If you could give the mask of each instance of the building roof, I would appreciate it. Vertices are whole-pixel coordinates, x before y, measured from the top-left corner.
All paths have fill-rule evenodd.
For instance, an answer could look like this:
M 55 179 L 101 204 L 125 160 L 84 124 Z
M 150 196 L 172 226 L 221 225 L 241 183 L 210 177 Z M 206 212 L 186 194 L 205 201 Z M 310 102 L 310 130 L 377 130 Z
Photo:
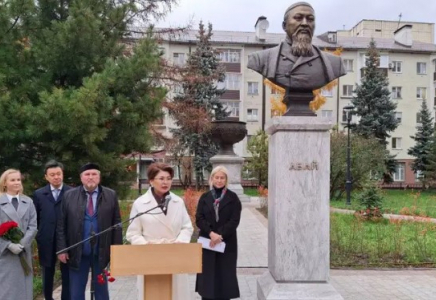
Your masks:
M 398 23 L 399 21 L 397 20 L 389 20 L 371 19 L 361 19 L 354 27 L 363 22 L 364 21 L 368 21 L 372 22 L 377 21 L 375 22 L 393 23 Z M 414 24 L 427 24 L 434 25 L 434 23 L 433 22 L 429 22 L 413 21 L 400 20 L 400 24 L 401 23 Z
M 254 32 L 213 30 L 213 34 L 211 38 L 211 42 L 218 44 L 249 45 L 270 47 L 278 44 L 286 38 L 285 33 L 265 33 L 265 41 L 258 41 Z M 436 44 L 414 41 L 411 47 L 401 45 L 395 42 L 394 38 L 387 39 L 385 38 L 374 38 L 379 50 L 386 50 L 398 52 L 411 52 L 436 53 Z M 330 43 L 324 40 L 322 35 L 313 37 L 313 44 L 321 48 L 334 48 L 341 47 L 345 50 L 349 49 L 356 50 L 367 48 L 371 39 L 367 37 L 351 37 L 337 36 L 337 43 Z M 195 44 L 197 41 L 198 30 L 187 30 L 187 31 L 175 33 L 164 33 L 160 35 L 163 40 L 175 43 L 180 43 Z M 131 33 L 130 38 L 135 39 L 142 38 L 144 30 L 136 28 Z

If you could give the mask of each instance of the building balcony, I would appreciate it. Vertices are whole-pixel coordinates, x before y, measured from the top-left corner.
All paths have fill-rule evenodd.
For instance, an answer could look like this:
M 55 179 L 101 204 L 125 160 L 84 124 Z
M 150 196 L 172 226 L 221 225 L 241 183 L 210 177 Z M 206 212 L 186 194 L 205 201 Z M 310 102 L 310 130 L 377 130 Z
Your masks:
M 226 90 L 223 95 L 221 95 L 220 99 L 231 100 L 240 100 L 240 91 L 238 90 Z
M 221 64 L 225 67 L 225 71 L 228 72 L 233 72 L 240 73 L 241 71 L 241 63 L 223 63 Z

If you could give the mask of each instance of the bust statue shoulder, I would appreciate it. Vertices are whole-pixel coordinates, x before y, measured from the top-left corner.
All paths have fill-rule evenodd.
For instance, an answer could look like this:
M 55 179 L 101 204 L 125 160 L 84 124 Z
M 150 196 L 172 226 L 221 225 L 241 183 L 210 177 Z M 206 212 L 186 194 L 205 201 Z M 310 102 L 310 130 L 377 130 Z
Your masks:
M 255 52 L 249 54 L 248 59 L 247 67 L 259 73 L 268 78 L 274 77 L 275 74 L 272 74 L 272 70 L 275 69 L 280 52 L 281 46 L 282 44 L 277 45 L 277 46 L 267 49 Z
M 328 52 L 324 51 L 322 51 L 323 54 L 325 58 L 326 58 L 330 61 L 330 65 L 332 69 L 334 78 L 337 78 L 342 76 L 346 74 L 347 73 L 344 66 L 342 58 L 340 56 L 334 55 Z

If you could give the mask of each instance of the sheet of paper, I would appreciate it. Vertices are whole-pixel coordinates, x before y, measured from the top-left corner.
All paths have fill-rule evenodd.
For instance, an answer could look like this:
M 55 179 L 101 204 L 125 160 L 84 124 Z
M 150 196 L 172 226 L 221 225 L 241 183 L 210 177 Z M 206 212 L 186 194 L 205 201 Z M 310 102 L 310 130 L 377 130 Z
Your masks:
M 225 242 L 222 242 L 216 245 L 214 246 L 216 247 L 211 248 L 210 245 L 211 240 L 203 237 L 199 237 L 197 242 L 202 244 L 202 248 L 218 252 L 223 253 L 224 253 L 225 247 L 226 246 Z

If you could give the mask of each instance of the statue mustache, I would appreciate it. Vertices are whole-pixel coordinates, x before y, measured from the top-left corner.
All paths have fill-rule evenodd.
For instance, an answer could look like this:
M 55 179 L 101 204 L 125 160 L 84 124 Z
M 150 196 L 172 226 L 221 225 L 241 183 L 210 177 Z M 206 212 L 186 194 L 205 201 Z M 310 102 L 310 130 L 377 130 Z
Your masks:
M 294 33 L 294 35 L 303 34 L 305 34 L 307 32 L 310 36 L 313 36 L 313 32 L 311 28 L 309 27 L 303 26 L 305 27 L 299 26 L 301 27 L 298 27 Z M 302 32 L 302 31 L 306 31 L 306 32 Z

